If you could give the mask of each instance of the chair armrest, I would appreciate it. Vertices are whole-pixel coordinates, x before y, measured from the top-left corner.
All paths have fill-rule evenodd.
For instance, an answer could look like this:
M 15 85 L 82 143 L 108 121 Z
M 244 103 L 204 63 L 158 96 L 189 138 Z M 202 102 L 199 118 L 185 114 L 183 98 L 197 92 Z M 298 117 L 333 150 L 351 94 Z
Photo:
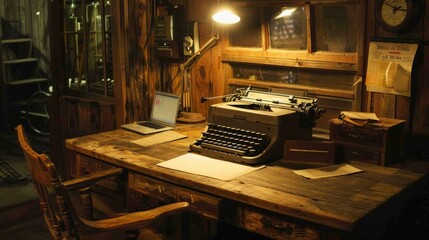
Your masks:
M 93 173 L 86 175 L 81 176 L 77 178 L 66 181 L 63 183 L 67 190 L 75 190 L 84 188 L 89 186 L 101 180 L 117 176 L 123 173 L 123 169 L 119 168 L 115 168 L 113 169 L 109 169 Z
M 190 207 L 188 202 L 176 202 L 148 210 L 144 211 L 135 212 L 126 214 L 122 216 L 106 219 L 94 221 L 83 219 L 81 219 L 83 223 L 90 227 L 95 228 L 101 230 L 112 230 L 122 228 L 132 229 L 137 228 L 141 228 L 149 226 L 158 218 L 168 215 L 177 213 Z

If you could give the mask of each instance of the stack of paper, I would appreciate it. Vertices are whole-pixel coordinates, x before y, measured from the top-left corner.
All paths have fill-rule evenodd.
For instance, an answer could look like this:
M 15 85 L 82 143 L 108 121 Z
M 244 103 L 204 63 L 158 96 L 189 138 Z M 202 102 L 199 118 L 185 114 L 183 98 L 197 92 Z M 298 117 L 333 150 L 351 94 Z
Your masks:
M 375 113 L 359 112 L 346 111 L 342 111 L 341 114 L 351 119 L 360 120 L 381 121 L 380 120 L 376 115 Z

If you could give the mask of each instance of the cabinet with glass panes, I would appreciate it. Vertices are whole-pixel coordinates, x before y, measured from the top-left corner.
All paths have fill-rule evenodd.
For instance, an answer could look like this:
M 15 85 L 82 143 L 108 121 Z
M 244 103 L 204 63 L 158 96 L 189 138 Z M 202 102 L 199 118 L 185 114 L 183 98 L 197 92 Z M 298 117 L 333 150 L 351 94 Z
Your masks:
M 359 61 L 359 56 L 363 55 L 363 15 L 359 12 L 364 9 L 362 1 L 352 0 L 332 1 L 272 1 L 264 3 L 260 1 L 232 2 L 242 19 L 238 24 L 230 27 L 224 31 L 222 45 L 222 59 L 228 80 L 228 84 L 231 92 L 238 88 L 249 85 L 260 90 L 281 92 L 288 94 L 315 97 L 319 100 L 319 105 L 327 110 L 322 119 L 318 119 L 318 127 L 325 130 L 329 129 L 328 119 L 338 117 L 341 110 L 350 110 L 359 111 L 361 103 L 362 65 Z
M 74 91 L 85 92 L 105 96 L 113 96 L 114 83 L 113 74 L 111 32 L 111 13 L 110 0 L 64 0 L 65 42 L 66 70 L 66 84 L 69 90 Z

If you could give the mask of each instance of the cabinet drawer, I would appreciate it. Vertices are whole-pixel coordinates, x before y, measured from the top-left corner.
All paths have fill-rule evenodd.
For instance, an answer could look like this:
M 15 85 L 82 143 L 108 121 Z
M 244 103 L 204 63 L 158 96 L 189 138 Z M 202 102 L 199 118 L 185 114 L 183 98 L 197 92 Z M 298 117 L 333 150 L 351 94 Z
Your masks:
M 385 143 L 384 139 L 385 133 L 381 131 L 377 132 L 378 131 L 363 131 L 365 130 L 358 131 L 354 129 L 340 128 L 334 128 L 333 127 L 331 135 L 333 136 L 332 140 L 364 145 L 368 146 L 379 147 L 383 147 Z
M 172 184 L 154 179 L 150 177 L 137 173 L 130 172 L 128 178 L 128 187 L 133 190 L 144 195 L 156 198 L 160 200 L 165 203 L 168 203 L 180 201 L 185 201 L 189 202 L 191 210 L 196 212 L 200 215 L 213 219 L 217 219 L 218 217 L 219 205 L 222 199 L 212 196 L 211 196 Z
M 345 145 L 341 145 L 337 144 L 336 150 L 341 158 L 343 158 L 343 160 L 347 162 L 354 161 L 364 162 L 379 165 L 381 164 L 381 160 L 382 156 L 380 151 L 368 150 L 368 149 L 351 146 Z
M 79 154 L 77 154 L 76 157 L 77 161 L 79 161 L 79 165 L 77 165 L 78 169 L 79 175 L 83 175 L 85 174 L 92 173 L 114 168 L 112 165 L 105 163 L 93 158 Z
M 92 185 L 92 190 L 97 192 L 110 198 L 121 204 L 124 204 L 125 200 L 124 196 L 125 192 L 124 184 L 125 186 L 126 175 L 122 173 L 122 175 L 110 178 L 105 180 L 101 180 Z M 81 154 L 76 154 L 74 163 L 75 165 L 75 170 L 76 171 L 72 172 L 72 177 L 78 177 L 97 172 L 109 169 L 115 168 L 115 166 L 106 163 L 91 157 Z
M 295 222 L 291 219 L 287 219 L 283 217 L 274 215 L 273 213 L 267 213 L 248 207 L 243 207 L 242 211 L 242 218 L 243 228 L 247 230 L 252 232 L 256 232 L 261 235 L 274 239 L 306 239 L 310 240 L 314 239 L 321 239 L 321 233 L 319 229 L 309 226 L 300 224 Z
M 337 148 L 338 152 L 336 155 L 346 161 L 352 160 L 376 164 L 378 165 L 385 166 L 390 165 L 402 159 L 403 149 L 403 129 L 405 120 L 381 118 L 379 122 L 369 122 L 363 126 L 357 126 L 339 119 L 331 119 L 330 124 L 330 140 L 335 142 L 336 146 L 342 146 Z

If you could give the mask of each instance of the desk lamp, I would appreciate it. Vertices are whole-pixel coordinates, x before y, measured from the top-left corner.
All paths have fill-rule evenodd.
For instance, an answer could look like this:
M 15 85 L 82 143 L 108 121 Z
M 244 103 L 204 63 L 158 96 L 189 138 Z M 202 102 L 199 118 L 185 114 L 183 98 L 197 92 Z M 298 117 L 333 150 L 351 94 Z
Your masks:
M 182 93 L 183 103 L 182 107 L 184 112 L 190 112 L 191 108 L 191 100 L 190 91 L 191 87 L 190 72 L 198 60 L 209 50 L 214 46 L 215 46 L 219 39 L 219 35 L 214 25 L 213 24 L 212 36 L 201 48 L 184 63 L 180 65 L 181 74 L 182 80 Z M 230 10 L 226 8 L 222 8 L 218 11 L 211 17 L 215 22 L 223 24 L 232 24 L 236 23 L 240 21 L 240 17 L 236 15 Z

